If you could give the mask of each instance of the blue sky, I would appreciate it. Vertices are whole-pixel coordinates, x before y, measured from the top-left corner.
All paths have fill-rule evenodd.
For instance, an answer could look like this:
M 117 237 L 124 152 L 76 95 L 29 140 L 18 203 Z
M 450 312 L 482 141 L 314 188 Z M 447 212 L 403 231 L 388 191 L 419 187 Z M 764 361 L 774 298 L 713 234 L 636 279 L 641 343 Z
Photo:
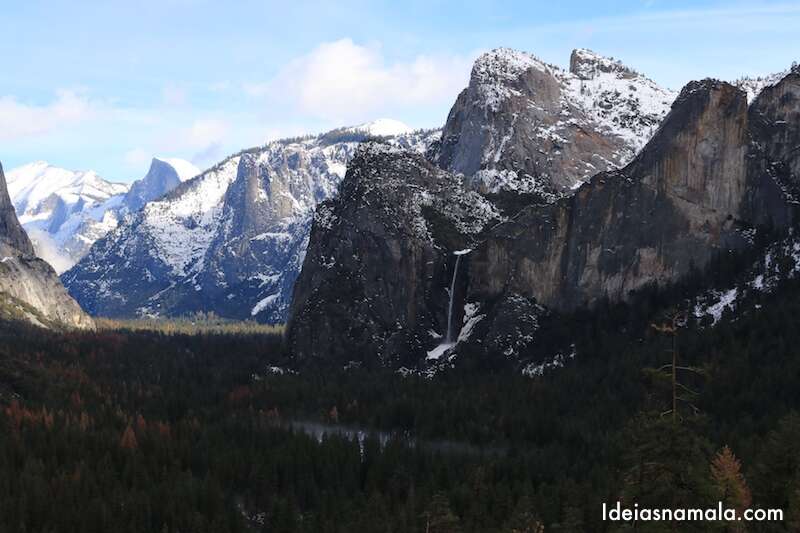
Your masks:
M 15 1 L 4 3 L 0 36 L 0 160 L 7 169 L 38 159 L 73 169 L 93 169 L 110 180 L 129 181 L 145 174 L 151 155 L 183 157 L 205 168 L 228 154 L 270 139 L 390 117 L 417 127 L 441 126 L 457 93 L 467 82 L 471 63 L 480 52 L 500 45 L 534 52 L 548 62 L 567 66 L 571 48 L 584 47 L 618 58 L 662 84 L 677 89 L 689 80 L 706 77 L 733 79 L 745 74 L 760 75 L 782 70 L 800 57 L 800 2 L 570 1 L 361 1 L 301 2 L 182 0 L 93 1 Z

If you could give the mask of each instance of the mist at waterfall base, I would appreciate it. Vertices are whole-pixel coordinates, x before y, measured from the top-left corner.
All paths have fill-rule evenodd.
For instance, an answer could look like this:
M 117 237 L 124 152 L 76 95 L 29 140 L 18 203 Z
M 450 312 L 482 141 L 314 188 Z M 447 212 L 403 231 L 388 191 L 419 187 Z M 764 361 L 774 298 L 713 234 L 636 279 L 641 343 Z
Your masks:
M 454 334 L 453 319 L 453 314 L 456 282 L 458 276 L 460 263 L 463 256 L 471 252 L 471 248 L 452 252 L 456 259 L 453 274 L 448 292 L 449 296 L 448 311 L 446 333 L 441 343 L 427 353 L 427 360 L 437 360 L 457 344 L 458 335 Z

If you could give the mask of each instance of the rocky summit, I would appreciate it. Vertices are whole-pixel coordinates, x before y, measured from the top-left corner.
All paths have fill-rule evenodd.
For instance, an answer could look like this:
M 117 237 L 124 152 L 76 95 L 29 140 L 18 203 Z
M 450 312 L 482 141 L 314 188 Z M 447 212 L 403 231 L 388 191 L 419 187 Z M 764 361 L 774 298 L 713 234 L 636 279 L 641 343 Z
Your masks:
M 4 173 L 0 164 L 0 316 L 7 319 L 23 319 L 40 326 L 57 327 L 94 328 L 93 322 L 67 293 L 50 265 L 35 255 L 33 245 L 19 222 L 9 196 Z
M 540 194 L 551 199 L 567 193 L 598 172 L 616 168 L 628 162 L 648 140 L 663 119 L 676 95 L 618 62 L 586 50 L 577 50 L 572 54 L 569 71 L 546 63 L 528 53 L 502 48 L 483 54 L 473 66 L 469 85 L 458 97 L 448 116 L 441 138 L 432 157 L 444 169 L 467 176 L 469 184 L 485 194 L 509 191 Z
M 563 108 L 565 84 L 611 76 L 618 80 L 642 79 L 640 75 L 614 61 L 600 59 L 586 51 L 573 52 L 569 74 L 527 55 L 503 50 L 484 55 L 475 65 L 469 88 L 458 97 L 438 144 L 428 154 L 442 172 L 415 156 L 368 147 L 349 169 L 338 198 L 322 205 L 315 219 L 308 254 L 296 286 L 288 337 L 295 356 L 380 361 L 386 365 L 452 357 L 463 346 L 513 358 L 534 341 L 539 317 L 548 312 L 566 313 L 592 307 L 600 300 L 620 301 L 646 286 L 667 286 L 704 267 L 715 257 L 748 247 L 760 228 L 788 228 L 793 219 L 798 177 L 798 72 L 792 72 L 762 89 L 749 105 L 747 91 L 717 80 L 692 81 L 679 93 L 662 123 L 626 122 L 643 131 L 659 126 L 642 150 L 619 170 L 612 163 L 627 160 L 619 143 L 605 170 L 584 178 L 589 167 L 580 142 L 592 142 L 585 155 L 626 137 L 609 130 L 586 136 L 587 129 L 564 121 L 561 146 L 532 132 Z M 512 185 L 529 175 L 537 186 L 511 187 L 517 201 L 498 201 L 497 189 L 474 185 L 485 172 L 507 175 Z M 555 164 L 566 149 L 572 150 L 568 165 Z M 464 205 L 455 219 L 449 210 Z

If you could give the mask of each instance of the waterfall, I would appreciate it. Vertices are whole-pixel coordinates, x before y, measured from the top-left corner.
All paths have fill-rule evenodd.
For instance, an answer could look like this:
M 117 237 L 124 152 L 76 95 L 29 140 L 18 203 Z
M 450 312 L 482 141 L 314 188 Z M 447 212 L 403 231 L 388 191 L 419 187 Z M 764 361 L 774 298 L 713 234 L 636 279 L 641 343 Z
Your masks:
M 428 352 L 427 359 L 434 360 L 439 358 L 446 353 L 457 343 L 457 339 L 460 329 L 455 330 L 453 320 L 453 314 L 455 302 L 456 285 L 462 256 L 472 251 L 470 248 L 453 252 L 456 257 L 456 260 L 449 290 L 449 298 L 446 334 L 441 343 L 433 349 Z
M 450 287 L 447 326 L 447 333 L 445 339 L 445 343 L 451 344 L 455 342 L 453 338 L 453 318 L 452 320 L 455 292 L 455 286 L 460 263 L 463 254 L 458 254 L 457 257 L 453 274 Z

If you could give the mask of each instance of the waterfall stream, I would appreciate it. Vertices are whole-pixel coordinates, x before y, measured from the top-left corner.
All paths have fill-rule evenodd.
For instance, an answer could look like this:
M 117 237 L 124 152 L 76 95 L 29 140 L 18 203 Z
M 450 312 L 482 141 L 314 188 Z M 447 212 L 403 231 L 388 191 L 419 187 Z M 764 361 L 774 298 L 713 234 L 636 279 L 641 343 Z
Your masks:
M 455 330 L 453 322 L 453 315 L 457 280 L 462 256 L 467 254 L 472 251 L 470 248 L 453 252 L 456 257 L 456 260 L 449 290 L 449 298 L 446 334 L 440 344 L 428 352 L 427 359 L 438 359 L 457 343 L 460 330 Z
M 463 254 L 459 254 L 457 257 L 450 287 L 447 326 L 447 333 L 445 339 L 445 343 L 453 343 L 456 341 L 453 337 L 453 318 L 452 320 L 455 291 L 455 286 L 460 263 Z

